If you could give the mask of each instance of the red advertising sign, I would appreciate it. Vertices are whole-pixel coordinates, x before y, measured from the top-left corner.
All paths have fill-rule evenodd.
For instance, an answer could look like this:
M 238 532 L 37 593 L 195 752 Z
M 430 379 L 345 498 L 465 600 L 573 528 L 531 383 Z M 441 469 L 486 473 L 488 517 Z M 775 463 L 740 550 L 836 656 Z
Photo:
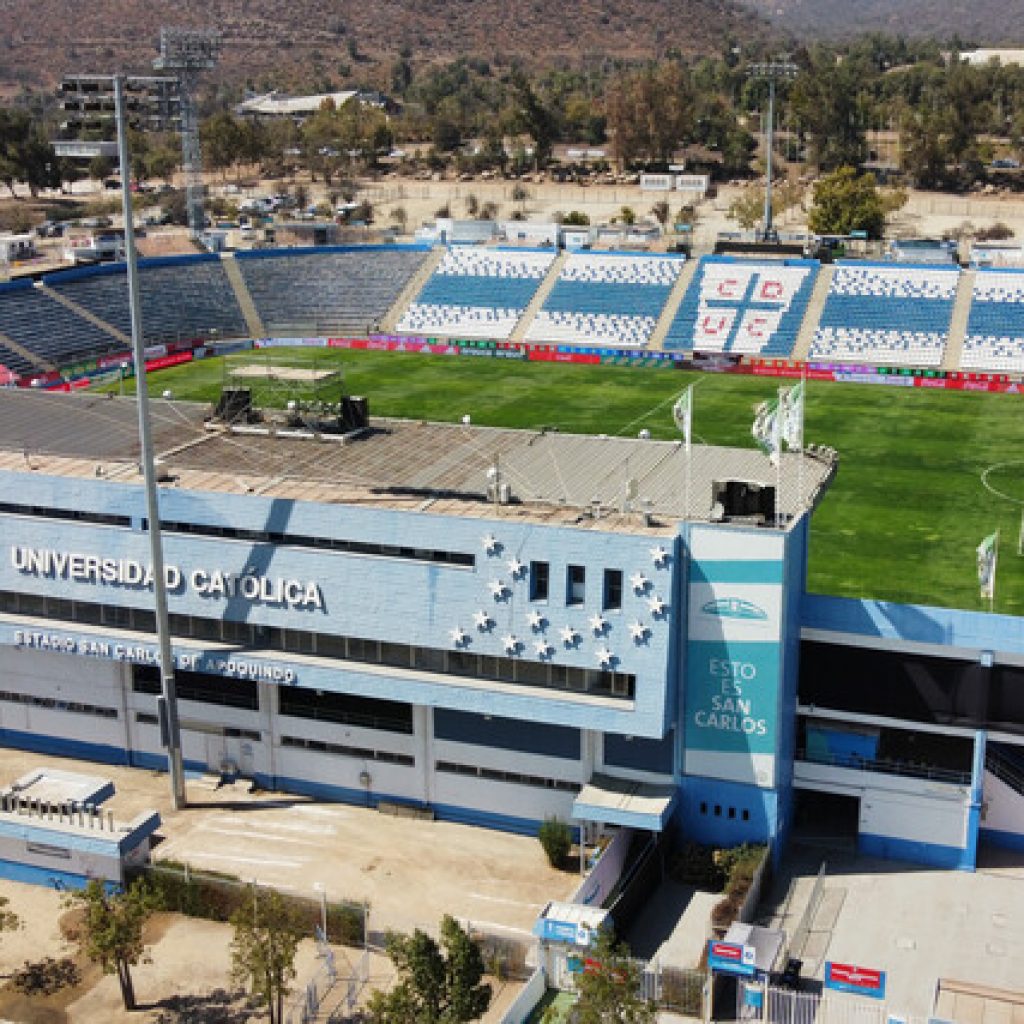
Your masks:
M 880 987 L 882 972 L 878 970 L 831 962 L 831 980 L 860 987 L 875 988 Z
M 741 962 L 743 950 L 742 946 L 736 944 L 720 942 L 712 943 L 711 952 L 712 956 L 722 960 L 733 960 L 737 962 Z

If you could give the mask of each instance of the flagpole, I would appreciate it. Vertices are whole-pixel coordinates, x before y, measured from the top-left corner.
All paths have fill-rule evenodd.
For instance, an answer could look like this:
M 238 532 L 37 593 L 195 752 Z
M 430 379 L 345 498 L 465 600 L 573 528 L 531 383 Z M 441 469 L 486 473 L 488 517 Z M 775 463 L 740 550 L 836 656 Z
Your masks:
M 806 363 L 804 363 L 801 372 L 800 415 L 799 438 L 800 436 L 798 475 L 798 512 L 803 509 L 803 501 L 804 451 L 805 446 L 804 429 L 805 422 L 806 382 Z
M 778 410 L 774 422 L 773 431 L 774 435 L 773 440 L 776 459 L 775 519 L 776 528 L 781 526 L 781 486 L 782 476 L 781 471 L 782 449 L 782 426 L 781 421 L 785 411 L 784 400 L 785 389 L 781 387 L 778 390 Z
M 999 547 L 1000 531 L 997 527 L 995 534 L 995 548 L 992 569 L 992 578 L 989 590 L 989 607 L 990 613 L 994 613 L 994 600 Z

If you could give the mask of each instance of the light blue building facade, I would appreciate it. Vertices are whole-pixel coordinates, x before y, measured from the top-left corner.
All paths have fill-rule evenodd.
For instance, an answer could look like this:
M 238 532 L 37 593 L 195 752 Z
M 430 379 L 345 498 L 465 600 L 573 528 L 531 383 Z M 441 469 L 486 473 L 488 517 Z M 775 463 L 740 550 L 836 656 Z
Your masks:
M 943 781 L 885 771 L 882 757 L 846 764 L 813 753 L 855 728 L 890 737 L 917 726 L 845 708 L 804 707 L 800 664 L 807 637 L 834 645 L 913 644 L 920 613 L 891 614 L 869 635 L 870 609 L 808 596 L 804 587 L 811 510 L 826 490 L 831 467 L 809 462 L 800 470 L 801 495 L 783 502 L 784 525 L 724 518 L 711 508 L 712 481 L 773 472 L 759 453 L 707 449 L 682 497 L 686 455 L 679 444 L 627 441 L 393 424 L 350 447 L 320 440 L 204 435 L 193 427 L 161 441 L 168 472 L 160 502 L 184 755 L 188 770 L 237 773 L 264 787 L 369 805 L 391 802 L 425 808 L 441 818 L 530 833 L 553 814 L 592 831 L 627 825 L 719 845 L 772 839 L 780 850 L 793 824 L 800 790 L 858 800 L 865 850 L 965 868 L 973 866 L 983 809 L 985 729 L 960 726 L 967 775 Z M 0 420 L 12 404 L 62 402 L 64 450 L 31 455 L 13 447 L 1 453 L 0 537 L 0 742 L 8 746 L 150 768 L 164 766 L 156 709 L 158 686 L 144 497 L 130 445 L 81 446 L 87 420 L 71 396 L 0 396 Z M 485 473 L 499 443 L 511 491 L 489 498 Z M 984 644 L 1005 660 L 1024 646 L 985 623 Z M 966 618 L 948 636 L 927 638 L 945 656 L 977 659 L 973 633 L 964 649 L 949 650 Z M 1010 838 L 1019 831 L 1009 808 L 995 830 Z M 905 807 L 923 808 L 925 827 L 908 828 Z M 112 401 L 104 415 L 128 419 L 135 410 Z M 414 452 L 408 471 L 395 470 L 395 451 Z M 604 799 L 634 787 L 648 800 Z M 778 479 L 793 484 L 798 466 L 790 461 Z

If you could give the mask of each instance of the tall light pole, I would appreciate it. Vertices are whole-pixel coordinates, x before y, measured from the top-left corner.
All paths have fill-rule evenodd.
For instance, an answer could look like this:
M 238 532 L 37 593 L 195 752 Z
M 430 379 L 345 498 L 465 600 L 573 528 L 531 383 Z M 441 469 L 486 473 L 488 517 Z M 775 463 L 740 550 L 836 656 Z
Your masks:
M 769 85 L 768 127 L 766 138 L 766 187 L 765 192 L 763 240 L 770 241 L 774 238 L 772 203 L 773 153 L 774 143 L 774 109 L 776 82 L 794 79 L 800 69 L 789 60 L 786 54 L 768 61 L 752 64 L 748 70 L 748 75 L 754 79 L 767 81 Z
M 195 96 L 198 78 L 201 72 L 213 69 L 216 65 L 220 47 L 220 37 L 217 31 L 162 27 L 160 37 L 160 55 L 153 62 L 156 69 L 176 74 L 179 82 L 182 154 L 186 183 L 187 216 L 191 238 L 196 241 L 204 228 L 202 166 L 198 119 Z
M 131 173 L 127 142 L 124 75 L 115 75 L 113 79 L 122 200 L 133 357 L 135 366 L 140 443 L 140 457 L 144 478 L 155 604 L 156 626 L 160 659 L 161 695 L 158 702 L 161 739 L 167 751 L 174 809 L 185 807 L 187 800 L 185 788 L 173 662 L 168 621 L 166 587 L 158 497 L 154 464 L 144 346 L 144 338 L 137 268 L 131 189 Z

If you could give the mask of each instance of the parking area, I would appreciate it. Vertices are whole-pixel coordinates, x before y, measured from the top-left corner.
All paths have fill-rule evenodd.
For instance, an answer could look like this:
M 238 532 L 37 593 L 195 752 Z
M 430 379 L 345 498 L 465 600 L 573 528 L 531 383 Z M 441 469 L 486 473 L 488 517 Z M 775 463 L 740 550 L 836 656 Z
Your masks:
M 315 898 L 322 887 L 330 900 L 367 901 L 372 930 L 434 928 L 445 913 L 497 930 L 527 933 L 547 900 L 568 898 L 579 880 L 576 875 L 551 869 L 537 839 L 455 824 L 390 816 L 369 808 L 323 803 L 283 794 L 249 793 L 247 782 L 216 788 L 209 780 L 191 779 L 187 786 L 189 807 L 173 811 L 167 775 L 146 770 L 106 766 L 6 749 L 0 751 L 0 783 L 9 782 L 44 764 L 92 775 L 103 775 L 114 781 L 115 795 L 105 806 L 122 822 L 151 807 L 161 813 L 160 841 L 152 852 L 154 860 L 172 859 L 202 870 L 214 870 Z

